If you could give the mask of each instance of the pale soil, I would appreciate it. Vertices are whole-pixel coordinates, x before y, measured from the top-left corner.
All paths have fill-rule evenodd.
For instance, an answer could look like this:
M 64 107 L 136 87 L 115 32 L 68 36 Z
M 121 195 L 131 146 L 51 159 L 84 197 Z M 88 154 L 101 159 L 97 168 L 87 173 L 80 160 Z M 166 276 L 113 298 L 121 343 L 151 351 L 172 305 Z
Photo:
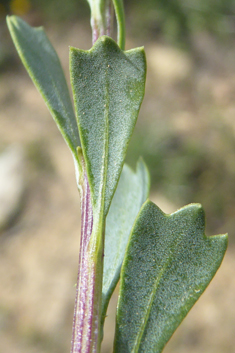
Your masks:
M 10 71 L 2 74 L 0 84 L 0 140 L 1 148 L 13 143 L 19 144 L 24 147 L 27 166 L 25 172 L 26 188 L 24 200 L 20 214 L 12 225 L 1 234 L 0 241 L 0 352 L 9 353 L 23 353 L 69 352 L 77 267 L 79 246 L 80 211 L 79 196 L 76 188 L 72 158 L 42 100 L 23 69 Z M 234 329 L 235 325 L 235 283 L 234 278 L 235 260 L 232 246 L 228 251 L 224 261 L 214 280 L 168 344 L 164 352 L 169 353 L 235 353 Z M 171 103 L 174 99 L 174 81 L 184 80 L 182 66 L 187 67 L 187 76 L 193 68 L 189 57 L 180 59 L 175 52 L 172 57 L 175 63 L 177 57 L 181 64 L 168 76 L 161 70 L 161 75 L 165 77 L 165 82 L 162 86 L 163 103 L 156 102 L 153 94 L 159 94 L 161 77 L 155 87 L 153 78 L 159 77 L 158 68 L 153 69 L 156 48 L 151 44 L 146 46 L 147 56 L 149 48 L 150 60 L 146 100 L 143 106 L 140 124 L 145 124 L 142 117 L 159 108 L 163 115 L 168 111 L 167 93 Z M 50 36 L 60 54 L 64 68 L 68 65 L 67 50 L 68 44 L 87 49 L 90 45 L 89 33 L 84 33 L 79 26 L 75 26 L 61 36 L 51 31 Z M 199 119 L 203 124 L 198 128 L 194 118 L 195 112 L 185 109 L 183 96 L 175 105 L 174 122 L 173 126 L 181 133 L 199 133 L 208 122 Z M 224 109 L 228 120 L 235 110 L 233 105 L 224 104 L 235 87 L 230 76 L 212 81 L 204 80 L 202 90 L 213 86 L 213 94 L 221 100 L 220 107 Z M 111 353 L 112 334 L 114 327 L 113 319 L 115 314 L 115 296 L 111 302 L 110 313 L 107 319 L 106 332 L 102 353 Z M 175 207 L 159 193 L 151 196 L 165 212 L 175 211 Z

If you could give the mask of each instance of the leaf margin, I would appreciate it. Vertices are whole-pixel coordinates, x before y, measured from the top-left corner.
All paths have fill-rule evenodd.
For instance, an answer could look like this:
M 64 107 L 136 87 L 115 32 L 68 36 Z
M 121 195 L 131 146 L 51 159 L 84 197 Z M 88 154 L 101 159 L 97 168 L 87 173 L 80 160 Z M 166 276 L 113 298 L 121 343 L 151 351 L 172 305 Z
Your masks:
M 174 332 L 190 310 L 210 283 L 221 264 L 226 251 L 227 245 L 227 234 L 223 234 L 211 236 L 205 236 L 205 216 L 203 208 L 200 204 L 191 204 L 183 207 L 175 212 L 171 214 L 166 214 L 152 202 L 149 200 L 147 200 L 142 207 L 137 218 L 132 230 L 136 227 L 136 223 L 139 221 L 139 217 L 145 208 L 148 204 L 152 205 L 158 209 L 159 214 L 168 219 L 172 216 L 174 217 L 189 207 L 193 207 L 197 208 L 197 213 L 202 217 L 202 221 L 201 225 L 203 230 L 203 240 L 211 241 L 221 241 L 221 250 L 220 259 L 217 259 L 217 264 L 215 267 L 214 271 L 211 271 L 210 279 L 199 292 L 195 291 L 196 298 L 192 304 L 188 305 L 185 311 L 178 322 L 177 322 L 173 328 L 173 330 L 171 326 L 170 331 L 163 340 L 160 345 L 155 346 L 155 350 L 147 349 L 148 353 L 160 353 Z M 128 347 L 127 343 L 120 348 L 119 343 L 120 345 L 119 338 L 118 325 L 123 329 L 126 323 L 117 323 L 120 318 L 120 307 L 123 303 L 121 302 L 124 301 L 123 297 L 124 287 L 126 282 L 125 275 L 125 267 L 127 267 L 129 259 L 127 254 L 133 240 L 132 237 L 130 237 L 125 258 L 122 267 L 121 271 L 120 288 L 117 311 L 116 322 L 116 328 L 114 344 L 114 353 L 122 353 L 125 346 L 125 353 L 135 353 L 146 352 L 146 346 L 144 351 L 141 345 L 142 336 L 138 343 L 138 347 L 134 346 L 135 349 Z M 125 327 L 126 332 L 127 331 L 130 337 L 130 328 L 128 331 L 128 327 Z M 133 326 L 133 318 L 131 319 L 132 324 Z M 133 347 L 133 342 L 130 346 Z

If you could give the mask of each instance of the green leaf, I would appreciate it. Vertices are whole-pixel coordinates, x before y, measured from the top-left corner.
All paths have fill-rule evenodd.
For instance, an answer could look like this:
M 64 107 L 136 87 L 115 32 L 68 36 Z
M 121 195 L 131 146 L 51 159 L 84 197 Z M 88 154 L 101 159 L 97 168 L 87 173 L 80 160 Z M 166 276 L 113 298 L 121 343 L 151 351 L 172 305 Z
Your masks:
M 145 86 L 146 64 L 144 50 L 140 48 L 124 52 L 120 50 L 118 46 L 110 37 L 102 36 L 89 51 L 85 51 L 74 48 L 70 49 L 71 77 L 71 81 L 73 90 L 77 120 L 92 198 L 92 204 L 98 213 L 107 215 L 107 213 L 120 176 L 128 144 L 136 122 L 140 106 L 143 98 Z
M 7 23 L 14 43 L 21 59 L 24 65 L 35 85 L 41 94 L 59 129 L 64 138 L 71 150 L 76 160 L 77 158 L 77 154 L 76 149 L 80 144 L 77 125 L 66 81 L 58 56 L 42 28 L 32 28 L 22 20 L 15 16 L 7 17 Z
M 165 215 L 153 202 L 147 201 L 142 208 L 135 224 L 121 272 L 120 295 L 118 304 L 115 343 L 115 353 L 141 352 L 160 353 L 175 330 L 210 282 L 220 265 L 227 247 L 227 235 L 220 235 L 207 238 L 204 233 L 205 225 L 205 218 L 203 208 L 198 204 L 191 204 L 170 215 Z
M 113 0 L 117 22 L 118 28 L 118 42 L 119 46 L 123 51 L 125 48 L 125 15 L 123 3 L 123 0 Z
M 130 233 L 136 217 L 142 205 L 147 199 L 149 192 L 149 176 L 147 168 L 141 158 L 137 164 L 136 173 L 130 167 L 125 164 L 118 184 L 117 189 L 114 195 L 106 221 L 105 243 L 104 254 L 103 285 L 102 289 L 103 303 L 103 320 L 106 313 L 107 306 L 113 291 L 114 290 L 119 279 L 120 271 L 124 256 Z

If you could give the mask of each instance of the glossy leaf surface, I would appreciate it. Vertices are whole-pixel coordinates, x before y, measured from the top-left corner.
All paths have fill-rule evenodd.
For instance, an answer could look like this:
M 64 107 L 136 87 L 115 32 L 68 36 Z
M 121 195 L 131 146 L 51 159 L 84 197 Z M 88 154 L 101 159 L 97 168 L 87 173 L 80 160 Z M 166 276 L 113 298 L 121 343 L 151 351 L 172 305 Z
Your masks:
M 105 245 L 104 256 L 103 283 L 102 293 L 103 299 L 103 317 L 104 317 L 110 297 L 119 279 L 120 271 L 126 248 L 131 230 L 137 215 L 142 205 L 147 199 L 149 192 L 149 176 L 147 168 L 142 160 L 140 159 L 137 164 L 136 173 L 129 166 L 125 164 L 119 181 L 117 189 L 114 195 L 108 215 L 106 219 Z
M 103 36 L 95 44 L 91 50 L 87 51 L 71 48 L 70 52 L 71 76 L 77 119 L 83 152 L 88 175 L 89 184 L 91 190 L 93 207 L 97 210 L 104 209 L 104 214 L 107 214 L 121 171 L 123 165 L 128 143 L 134 128 L 144 93 L 146 64 L 143 48 L 123 52 L 111 38 Z
M 205 225 L 205 218 L 203 208 L 198 204 L 191 204 L 170 215 L 165 215 L 153 202 L 147 201 L 143 206 L 135 224 L 121 272 L 120 294 L 118 306 L 115 345 L 115 353 L 141 352 L 160 353 L 171 336 L 180 323 L 210 282 L 221 263 L 227 246 L 227 235 L 220 235 L 207 238 L 204 233 Z
M 24 65 L 35 85 L 41 94 L 59 129 L 65 140 L 71 149 L 76 160 L 77 158 L 77 154 L 76 149 L 80 144 L 77 125 L 66 81 L 58 56 L 45 33 L 42 27 L 37 28 L 33 28 L 16 16 L 7 17 L 7 23 L 14 43 L 21 59 Z

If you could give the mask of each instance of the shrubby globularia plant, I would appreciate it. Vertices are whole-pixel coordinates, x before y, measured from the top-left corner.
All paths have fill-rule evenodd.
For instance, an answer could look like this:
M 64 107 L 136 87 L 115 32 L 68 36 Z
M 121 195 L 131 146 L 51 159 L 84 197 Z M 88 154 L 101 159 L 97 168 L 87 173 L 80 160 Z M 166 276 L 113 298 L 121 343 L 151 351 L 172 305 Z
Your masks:
M 117 308 L 114 353 L 144 352 L 149 353 L 160 353 L 175 330 L 210 282 L 221 263 L 227 246 L 227 235 L 221 235 L 208 237 L 204 235 L 205 225 L 204 212 L 200 204 L 191 204 L 169 215 L 163 213 L 155 204 L 148 200 L 149 188 L 149 177 L 147 168 L 142 159 L 138 161 L 136 171 L 131 170 L 129 166 L 124 163 L 127 147 L 135 125 L 145 89 L 146 65 L 144 49 L 140 48 L 125 51 L 125 34 L 123 0 L 88 0 L 91 8 L 91 23 L 93 35 L 93 47 L 87 51 L 70 47 L 70 71 L 75 113 L 73 108 L 64 74 L 56 53 L 42 28 L 32 28 L 18 17 L 12 16 L 7 18 L 8 27 L 17 50 L 26 69 L 45 101 L 59 129 L 72 152 L 76 173 L 77 184 L 81 199 L 81 236 L 77 287 L 74 316 L 71 353 L 100 353 L 103 328 L 108 302 L 120 277 L 119 299 Z M 114 7 L 118 26 L 118 44 L 110 37 L 112 20 L 112 6 Z

